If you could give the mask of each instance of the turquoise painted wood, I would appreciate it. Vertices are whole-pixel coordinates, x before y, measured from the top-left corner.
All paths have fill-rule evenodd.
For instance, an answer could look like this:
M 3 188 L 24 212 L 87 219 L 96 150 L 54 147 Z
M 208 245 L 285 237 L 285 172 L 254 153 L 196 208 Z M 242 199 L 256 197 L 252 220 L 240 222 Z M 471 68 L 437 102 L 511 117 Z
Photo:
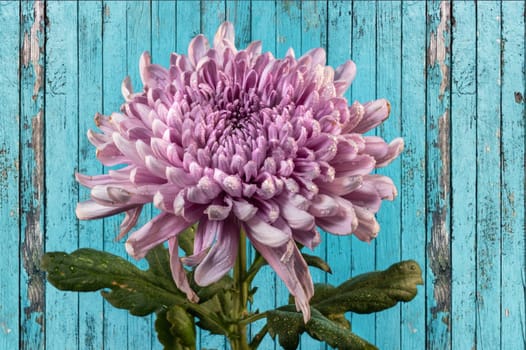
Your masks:
M 525 5 L 519 1 L 468 2 L 426 1 L 375 2 L 357 1 L 99 1 L 0 1 L 0 59 L 2 63 L 0 109 L 0 233 L 5 247 L 0 257 L 0 349 L 160 349 L 153 327 L 154 317 L 136 318 L 110 306 L 97 293 L 79 294 L 59 291 L 46 283 L 39 260 L 44 251 L 73 250 L 83 246 L 101 249 L 126 257 L 123 242 L 114 242 L 120 218 L 79 223 L 74 214 L 75 203 L 87 197 L 87 191 L 75 184 L 74 171 L 95 174 L 108 170 L 99 164 L 86 137 L 96 112 L 107 113 L 118 110 L 122 101 L 119 87 L 124 76 L 130 76 L 136 90 L 140 88 L 138 62 L 141 51 L 150 50 L 154 61 L 167 66 L 171 51 L 185 52 L 192 37 L 201 32 L 211 38 L 219 24 L 226 19 L 236 24 L 236 44 L 242 47 L 253 40 L 263 40 L 263 48 L 281 58 L 291 46 L 298 56 L 314 47 L 325 47 L 331 66 L 352 58 L 359 68 L 355 82 L 346 96 L 352 101 L 387 97 L 392 103 L 391 117 L 375 133 L 389 139 L 402 135 L 406 148 L 400 159 L 378 172 L 394 178 L 400 196 L 392 203 L 385 203 L 378 217 L 383 229 L 377 239 L 368 245 L 352 237 L 323 236 L 323 242 L 314 253 L 328 260 L 334 274 L 312 273 L 317 281 L 337 283 L 362 272 L 384 268 L 401 259 L 416 259 L 423 268 L 425 283 L 416 299 L 378 315 L 349 315 L 355 332 L 384 349 L 524 349 L 526 345 L 525 273 L 525 99 L 526 88 Z M 256 279 L 259 289 L 253 309 L 268 309 L 285 302 L 288 292 L 269 267 Z M 199 349 L 228 349 L 225 339 L 199 331 Z M 302 350 L 326 348 L 305 337 L 301 343 Z M 261 349 L 279 349 L 267 335 Z M 152 207 L 141 215 L 142 224 L 156 213 Z M 263 324 L 255 323 L 249 331 L 255 335 Z

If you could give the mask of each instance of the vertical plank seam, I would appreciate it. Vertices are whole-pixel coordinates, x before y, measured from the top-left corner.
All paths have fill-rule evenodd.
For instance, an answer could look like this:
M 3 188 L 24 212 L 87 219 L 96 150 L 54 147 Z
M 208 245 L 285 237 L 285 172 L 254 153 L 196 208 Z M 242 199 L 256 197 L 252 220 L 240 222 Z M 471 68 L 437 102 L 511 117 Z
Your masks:
M 19 22 L 18 45 L 19 50 L 18 67 L 18 139 L 20 142 L 22 135 L 22 88 L 21 90 L 22 82 L 22 51 L 21 49 L 23 40 L 22 41 L 24 23 L 22 6 L 22 2 L 19 0 Z M 19 141 L 18 148 L 18 162 L 19 166 L 18 177 L 18 220 L 17 224 L 18 234 L 18 251 L 21 251 L 22 247 L 21 240 L 22 232 L 21 234 L 22 226 L 21 214 L 22 210 L 22 194 L 20 190 L 22 185 L 22 178 L 21 174 L 22 164 L 22 145 Z M 19 260 L 18 265 L 18 292 L 20 296 L 20 290 L 22 270 L 22 265 Z M 22 313 L 21 302 L 18 300 L 18 325 L 22 325 Z M 22 332 L 18 331 L 18 345 L 21 346 L 22 342 Z
M 424 139 L 425 143 L 424 158 L 424 165 L 423 169 L 424 173 L 424 188 L 427 194 L 428 183 L 429 179 L 428 175 L 427 166 L 429 154 L 428 146 L 428 140 L 429 138 L 427 125 L 429 117 L 428 97 L 429 75 L 427 71 L 429 64 L 429 55 L 425 54 L 425 65 L 424 69 L 425 79 L 424 105 L 425 123 L 426 125 Z M 425 317 L 425 324 L 426 328 L 425 337 L 425 345 L 429 344 L 428 322 L 429 318 L 428 301 L 427 303 L 429 297 L 428 288 L 424 288 L 425 310 L 424 309 Z M 428 47 L 428 33 L 430 28 L 429 19 L 429 2 L 426 0 L 425 9 L 426 18 L 425 33 L 425 39 L 426 47 Z M 428 233 L 428 203 L 427 198 L 424 201 L 424 216 L 423 220 L 426 233 L 426 245 L 429 240 Z M 427 247 L 424 250 L 425 263 L 423 275 L 424 281 L 428 281 L 429 269 L 428 267 L 429 263 L 429 253 Z
M 478 47 L 479 43 L 478 34 L 479 27 L 478 18 L 478 2 L 475 6 L 475 63 L 475 128 L 475 157 L 478 157 L 478 121 L 479 117 L 478 106 L 479 108 L 478 99 L 478 86 L 479 88 L 478 79 Z M 478 249 L 474 248 L 475 260 L 475 325 L 474 329 L 475 337 L 474 341 L 475 347 L 478 342 L 478 331 L 480 328 L 480 318 L 478 306 L 478 288 L 477 288 L 479 280 L 478 261 Z M 475 207 L 475 248 L 478 243 L 478 211 L 479 207 L 478 200 L 478 187 L 479 183 L 478 178 L 478 166 L 475 164 L 475 187 L 474 191 L 475 201 L 474 205 Z
M 79 123 L 80 105 L 79 106 L 80 98 L 79 96 L 80 92 L 80 81 L 79 76 L 80 54 L 79 50 L 80 46 L 79 41 L 79 5 L 77 1 L 76 6 L 76 15 L 77 19 L 76 24 L 76 37 L 77 35 L 76 46 L 77 55 L 76 59 L 77 61 L 76 67 L 77 71 L 76 72 L 77 77 L 76 84 L 77 94 L 76 98 L 77 120 L 76 126 L 77 142 L 78 147 L 76 165 L 77 163 L 78 170 L 80 170 L 80 142 L 80 127 Z M 78 350 L 80 347 L 80 297 L 76 298 L 77 309 L 76 316 L 78 333 L 77 334 L 76 344 Z M 77 250 L 79 246 L 79 234 L 80 228 L 77 220 L 76 219 L 77 242 Z M 80 194 L 78 190 L 78 184 L 77 186 L 77 201 L 78 203 Z M 74 292 L 78 294 L 80 292 Z
M 102 51 L 101 56 L 101 64 L 102 66 L 100 70 L 101 76 L 101 113 L 104 113 L 105 99 L 105 94 L 104 63 L 104 48 L 105 50 L 104 41 L 105 26 L 106 6 L 106 0 L 101 0 L 101 47 Z M 103 350 L 105 345 L 104 339 L 106 338 L 107 334 L 107 330 L 104 322 L 106 310 L 106 304 L 103 300 L 102 305 L 102 315 L 101 315 L 103 319 L 102 324 L 102 344 Z M 102 242 L 102 248 L 104 252 L 106 250 L 105 243 L 104 234 L 106 230 L 106 220 L 102 219 L 101 228 L 102 232 L 101 236 Z M 103 170 L 106 167 L 102 166 Z
M 502 0 L 499 3 L 499 14 L 500 18 L 499 35 L 499 52 L 500 56 L 499 79 L 499 112 L 500 116 L 499 127 L 499 151 L 500 155 L 499 160 L 499 169 L 500 167 L 499 175 L 500 195 L 499 193 L 500 204 L 499 208 L 500 214 L 499 226 L 500 230 L 499 245 L 500 254 L 499 255 L 500 264 L 499 262 L 500 271 L 499 282 L 500 286 L 499 301 L 499 318 L 500 322 L 499 343 L 499 347 L 502 347 L 502 326 L 503 322 L 502 303 L 502 297 L 503 295 L 502 290 L 503 280 L 502 276 L 503 250 L 503 236 L 502 232 L 503 224 L 503 207 L 504 207 L 502 199 L 503 181 L 503 166 L 504 162 L 503 141 L 502 135 L 503 131 L 503 120 L 502 97 L 503 81 L 504 51 L 503 49 L 505 44 L 503 40 L 503 21 Z
M 402 136 L 403 134 L 404 126 L 402 114 L 403 113 L 403 109 L 402 105 L 403 101 L 403 86 L 402 82 L 403 74 L 403 44 L 404 22 L 403 18 L 404 0 L 401 0 L 399 18 L 400 16 L 400 49 L 399 47 L 400 64 L 399 93 L 399 101 L 398 99 L 400 114 L 400 132 Z M 399 248 L 400 260 L 403 256 L 403 240 L 402 236 L 404 225 L 403 219 L 404 207 L 402 203 L 400 204 L 399 219 L 400 224 L 399 229 L 400 229 L 399 234 L 400 235 Z M 402 307 L 399 307 L 399 317 L 400 321 L 399 334 L 399 348 L 402 349 L 402 344 L 403 334 L 402 329 L 404 321 L 403 316 L 403 312 Z M 403 164 L 400 160 L 400 187 L 405 182 L 402 180 L 404 176 L 403 171 Z

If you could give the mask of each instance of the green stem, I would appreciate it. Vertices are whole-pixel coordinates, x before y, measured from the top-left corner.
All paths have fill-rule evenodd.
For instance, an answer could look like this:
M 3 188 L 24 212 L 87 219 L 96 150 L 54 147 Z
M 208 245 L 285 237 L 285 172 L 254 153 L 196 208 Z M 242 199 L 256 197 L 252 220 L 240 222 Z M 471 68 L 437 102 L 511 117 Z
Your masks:
M 250 346 L 250 349 L 253 350 L 257 349 L 257 348 L 267 333 L 268 331 L 268 326 L 266 323 L 261 330 L 258 333 L 252 340 L 249 346 Z
M 246 325 L 252 323 L 256 321 L 267 317 L 266 311 L 262 313 L 260 313 L 254 314 L 239 321 L 241 323 Z
M 234 281 L 237 291 L 237 297 L 234 301 L 233 314 L 233 319 L 238 321 L 232 326 L 232 329 L 233 336 L 229 339 L 233 350 L 249 350 L 247 339 L 246 323 L 240 321 L 248 314 L 247 309 L 249 283 L 246 282 L 246 263 L 247 259 L 246 248 L 246 237 L 245 233 L 242 229 L 240 233 L 239 247 L 236 262 L 233 273 Z
M 265 259 L 256 251 L 256 256 L 245 277 L 245 281 L 249 286 L 260 269 L 260 268 L 264 266 L 266 263 Z

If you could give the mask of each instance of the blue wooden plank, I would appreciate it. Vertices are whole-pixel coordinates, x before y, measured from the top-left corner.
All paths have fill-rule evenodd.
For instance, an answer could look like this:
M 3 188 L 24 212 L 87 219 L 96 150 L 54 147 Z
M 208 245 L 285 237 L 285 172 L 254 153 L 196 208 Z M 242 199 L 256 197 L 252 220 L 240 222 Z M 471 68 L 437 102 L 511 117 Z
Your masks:
M 326 1 L 308 1 L 302 3 L 301 10 L 301 51 L 297 52 L 302 54 L 314 48 L 321 47 L 327 49 L 327 5 Z M 301 338 L 300 345 L 302 349 L 325 349 L 326 345 L 304 334 Z M 312 255 L 318 256 L 325 260 L 327 255 L 327 233 L 321 231 L 321 242 L 312 253 Z M 314 283 L 326 283 L 326 273 L 317 269 L 310 269 L 311 275 Z
M 182 54 L 186 54 L 188 46 L 192 38 L 201 33 L 201 16 L 195 15 L 201 11 L 200 4 L 198 1 L 185 1 L 177 3 L 176 24 L 176 52 Z M 213 37 L 208 37 L 210 44 L 213 42 Z
M 252 40 L 258 40 L 262 42 L 263 52 L 269 51 L 276 56 L 276 6 L 275 2 L 261 0 L 251 2 L 251 16 Z M 276 308 L 276 275 L 273 270 L 266 268 L 261 270 L 253 282 L 253 286 L 258 288 L 253 306 L 252 304 L 250 309 L 263 311 Z M 274 349 L 276 345 L 274 341 L 267 335 L 261 343 L 260 348 L 265 349 Z M 266 320 L 262 320 L 251 325 L 251 338 L 259 332 Z
M 201 18 L 201 32 L 208 38 L 210 45 L 212 45 L 214 36 L 220 24 L 226 20 L 226 1 L 203 1 L 201 4 L 201 10 L 200 14 Z M 200 331 L 200 345 L 202 349 L 211 348 L 223 349 L 227 347 L 227 342 L 224 337 L 212 335 L 207 331 Z
M 152 61 L 165 67 L 169 67 L 170 54 L 176 50 L 176 28 L 177 24 L 176 20 L 178 3 L 174 2 L 158 1 L 153 1 L 151 5 L 151 27 L 151 49 Z
M 377 72 L 376 83 L 377 96 L 388 99 L 391 103 L 391 110 L 389 118 L 377 129 L 377 134 L 389 142 L 393 139 L 401 136 L 401 118 L 400 114 L 401 108 L 401 43 L 402 25 L 401 21 L 402 15 L 400 2 L 379 2 L 377 6 L 377 51 L 376 68 Z M 382 228 L 376 240 L 376 261 L 377 269 L 384 269 L 401 260 L 401 201 L 397 198 L 392 202 L 384 202 L 376 218 Z M 394 324 L 400 324 L 400 305 L 376 314 L 376 341 L 375 345 L 382 349 L 400 349 L 400 328 L 390 326 Z M 377 174 L 389 176 L 398 188 L 401 183 L 401 161 L 397 159 L 384 169 L 378 169 Z
M 93 116 L 102 109 L 102 1 L 79 2 L 78 17 L 79 26 L 78 35 L 79 83 L 78 102 L 79 132 L 78 145 L 79 173 L 95 175 L 102 173 L 103 168 L 96 158 L 94 149 L 87 139 L 86 133 L 88 129 L 93 129 Z M 98 349 L 103 348 L 103 299 L 99 293 L 80 293 L 79 298 L 78 314 L 79 332 L 79 349 Z M 103 250 L 103 220 L 79 221 L 79 247 L 88 247 L 99 250 Z M 83 201 L 89 198 L 89 189 L 80 186 L 78 200 Z
M 75 214 L 78 189 L 73 173 L 78 168 L 78 145 L 76 141 L 78 130 L 78 99 L 77 8 L 77 2 L 49 2 L 46 6 L 46 15 L 51 25 L 46 26 L 47 31 L 46 52 L 46 74 L 45 97 L 46 108 L 45 151 L 46 166 L 45 177 L 46 216 L 45 220 L 46 240 L 46 251 L 71 251 L 78 248 L 78 224 Z M 78 293 L 64 292 L 51 287 L 46 289 L 46 347 L 50 349 L 78 348 Z
M 450 10 L 451 4 L 447 2 L 429 1 L 427 5 L 428 31 L 427 84 L 427 148 L 426 169 L 427 231 L 426 235 L 428 250 L 426 271 L 427 323 L 428 334 L 426 346 L 435 349 L 450 349 L 451 278 L 450 235 L 450 123 L 449 108 L 450 104 L 449 81 L 450 53 Z
M 235 30 L 235 44 L 238 49 L 243 49 L 250 43 L 251 39 L 251 1 L 227 0 L 226 3 L 226 20 L 227 20 L 233 23 Z M 269 3 L 269 6 L 273 6 L 273 4 Z
M 22 30 L 21 37 L 22 49 L 21 88 L 20 94 L 21 114 L 20 124 L 22 127 L 20 131 L 20 169 L 21 216 L 20 237 L 21 243 L 20 256 L 23 268 L 20 272 L 20 310 L 26 310 L 21 314 L 22 348 L 44 348 L 44 327 L 43 323 L 45 278 L 40 271 L 40 257 L 43 251 L 44 181 L 43 171 L 44 149 L 43 139 L 44 103 L 43 95 L 44 67 L 44 4 L 40 2 L 23 2 L 21 7 L 22 11 Z
M 104 1 L 103 6 L 103 86 L 103 113 L 107 115 L 118 110 L 123 101 L 121 94 L 121 83 L 127 73 L 126 66 L 127 62 L 126 23 L 126 2 L 120 1 Z M 103 334 L 104 348 L 111 349 L 128 348 L 127 333 L 127 311 L 117 309 L 105 301 L 103 305 L 104 309 L 104 325 Z M 116 242 L 115 238 L 118 233 L 118 229 L 122 219 L 122 215 L 103 219 L 103 236 L 104 250 L 113 254 L 125 257 L 126 255 L 123 242 Z M 138 82 L 133 80 L 134 85 L 138 87 Z M 90 129 L 96 129 L 94 124 Z M 105 167 L 104 172 L 110 170 Z
M 477 203 L 477 248 L 476 252 L 477 274 L 477 349 L 499 347 L 501 325 L 500 321 L 501 309 L 499 301 L 501 292 L 500 257 L 501 250 L 500 243 L 500 196 L 500 178 L 499 173 L 496 169 L 500 163 L 500 111 L 500 95 L 499 91 L 501 62 L 501 21 L 500 2 L 484 2 L 477 4 L 477 129 L 477 185 L 476 189 Z
M 0 75 L 0 82 L 4 88 L 4 92 L 0 97 L 0 105 L 2 106 L 0 136 L 0 204 L 0 216 L 2 224 L 0 228 L 0 235 L 3 239 L 4 245 L 3 252 L 0 256 L 0 267 L 3 272 L 0 281 L 0 349 L 14 349 L 19 347 L 20 334 L 19 321 L 21 314 L 18 301 L 22 291 L 19 288 L 19 280 L 20 262 L 19 258 L 20 200 L 19 196 L 20 166 L 20 135 L 19 94 L 21 82 L 19 80 L 18 70 L 21 65 L 19 51 L 21 9 L 18 2 L 1 1 L 0 6 L 0 20 L 3 25 L 3 29 L 0 33 L 0 39 L 2 43 L 0 47 L 0 59 L 4 64 L 5 71 Z M 27 53 L 23 57 L 28 59 L 26 66 L 30 64 L 28 54 L 30 53 L 27 40 L 21 53 Z M 22 300 L 27 300 L 27 293 Z
M 351 51 L 352 19 L 352 3 L 348 1 L 329 1 L 327 11 L 327 22 L 328 26 L 327 33 L 327 50 L 328 64 L 334 68 L 336 68 L 350 59 Z M 332 270 L 332 274 L 326 275 L 327 283 L 338 285 L 350 278 L 351 268 L 351 237 L 347 236 L 326 235 L 327 247 L 327 261 Z M 350 97 L 350 88 L 344 95 L 348 100 L 348 105 L 352 104 Z
M 452 56 L 452 89 L 451 106 L 452 140 L 451 156 L 452 168 L 452 241 L 451 245 L 452 263 L 452 318 L 451 323 L 452 349 L 468 349 L 476 347 L 476 315 L 475 308 L 476 286 L 476 275 L 475 254 L 466 254 L 466 252 L 474 252 L 476 248 L 476 173 L 473 169 L 476 159 L 476 51 L 472 49 L 476 37 L 475 12 L 475 4 L 470 2 L 460 2 L 453 7 L 453 15 L 456 20 L 452 35 L 453 39 Z
M 357 71 L 356 77 L 351 87 L 351 101 L 357 100 L 363 103 L 376 99 L 376 78 L 377 74 L 376 69 L 376 29 L 377 25 L 376 20 L 376 3 L 357 1 L 353 3 L 352 41 L 351 54 L 352 60 L 356 63 Z M 351 243 L 352 247 L 351 254 L 351 276 L 372 271 L 376 269 L 375 240 L 370 244 L 364 243 L 353 237 Z M 362 337 L 370 342 L 375 343 L 375 319 L 374 315 L 363 315 L 353 314 L 351 318 L 353 332 Z
M 139 60 L 143 52 L 147 51 L 151 53 L 151 40 L 152 36 L 151 25 L 151 2 L 127 0 L 126 17 L 126 30 L 127 34 L 126 38 L 127 74 L 130 78 L 134 87 L 134 91 L 142 91 L 143 87 L 139 72 Z M 151 339 L 156 337 L 151 317 L 138 317 L 129 314 L 127 323 L 128 331 L 127 337 L 129 349 L 147 349 L 151 343 Z M 144 207 L 136 227 L 140 227 L 148 222 L 151 218 L 151 203 Z M 129 260 L 142 268 L 146 268 L 147 264 L 144 259 L 137 262 L 132 258 L 128 257 Z M 169 35 L 165 38 L 169 42 L 174 37 Z
M 287 1 L 279 2 L 276 2 L 276 35 L 277 44 L 275 57 L 284 57 L 289 48 L 293 48 L 296 54 L 296 58 L 300 56 L 301 50 L 301 41 L 302 33 L 300 24 L 302 19 L 301 9 L 302 3 L 297 1 Z
M 501 266 L 502 270 L 501 301 L 501 349 L 519 349 L 526 345 L 526 335 L 525 286 L 526 282 L 525 261 L 526 244 L 525 239 L 525 215 L 524 211 L 525 195 L 524 181 L 525 149 L 525 121 L 526 117 L 525 104 L 526 82 L 525 61 L 526 53 L 524 33 L 525 23 L 525 2 L 502 2 L 502 38 L 501 55 L 502 59 L 501 92 L 502 125 L 501 132 L 502 165 L 501 169 L 502 189 L 501 195 L 502 211 L 502 244 Z
M 401 214 L 402 222 L 402 259 L 415 259 L 423 268 L 425 264 L 425 216 L 426 193 L 425 188 L 425 157 L 426 151 L 425 126 L 426 116 L 426 79 L 422 72 L 425 68 L 426 42 L 426 3 L 421 1 L 404 1 L 402 5 L 402 77 L 401 94 L 402 134 L 405 145 L 404 151 L 401 156 L 402 170 L 401 184 L 399 188 L 399 200 L 403 209 Z M 419 287 L 418 293 L 415 299 L 402 305 L 401 340 L 401 349 L 424 349 L 426 332 L 425 321 L 426 306 L 425 301 L 425 291 L 424 287 Z

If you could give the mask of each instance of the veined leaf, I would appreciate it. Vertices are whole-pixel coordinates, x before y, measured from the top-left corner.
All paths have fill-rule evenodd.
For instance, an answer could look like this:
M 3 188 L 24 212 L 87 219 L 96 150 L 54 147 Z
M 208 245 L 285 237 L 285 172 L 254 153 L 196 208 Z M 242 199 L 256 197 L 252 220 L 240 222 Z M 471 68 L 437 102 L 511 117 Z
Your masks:
M 157 314 L 157 318 L 155 322 L 155 327 L 160 343 L 164 346 L 164 350 L 194 350 L 196 337 L 195 325 L 193 316 L 189 314 L 181 307 L 175 305 L 167 309 L 162 309 Z
M 363 350 L 376 349 L 376 347 L 351 332 L 350 330 L 343 327 L 327 318 L 317 310 L 311 307 L 311 318 L 305 325 L 302 314 L 296 311 L 294 305 L 288 305 L 275 310 L 269 311 L 267 317 L 269 333 L 274 339 L 277 334 L 279 343 L 284 349 L 288 350 L 297 348 L 302 333 L 306 332 L 315 339 L 322 341 L 337 349 L 346 350 L 350 349 L 357 350 Z
M 60 290 L 81 291 L 94 291 L 103 289 L 102 294 L 113 306 L 129 310 L 131 314 L 141 316 L 154 312 L 164 305 L 183 305 L 188 303 L 184 294 L 176 288 L 169 271 L 169 265 L 165 261 L 164 248 L 161 246 L 154 249 L 148 254 L 147 259 L 151 267 L 145 271 L 141 270 L 123 258 L 104 252 L 91 249 L 80 249 L 70 254 L 62 252 L 52 252 L 44 254 L 42 261 L 42 268 L 47 271 L 49 282 Z
M 394 264 L 384 271 L 378 271 L 360 275 L 345 282 L 337 287 L 328 286 L 321 289 L 318 287 L 310 304 L 326 316 L 341 314 L 348 311 L 359 313 L 370 313 L 379 311 L 394 306 L 397 302 L 402 301 L 406 302 L 411 300 L 417 295 L 417 285 L 423 284 L 422 273 L 420 267 L 415 261 L 410 260 Z

